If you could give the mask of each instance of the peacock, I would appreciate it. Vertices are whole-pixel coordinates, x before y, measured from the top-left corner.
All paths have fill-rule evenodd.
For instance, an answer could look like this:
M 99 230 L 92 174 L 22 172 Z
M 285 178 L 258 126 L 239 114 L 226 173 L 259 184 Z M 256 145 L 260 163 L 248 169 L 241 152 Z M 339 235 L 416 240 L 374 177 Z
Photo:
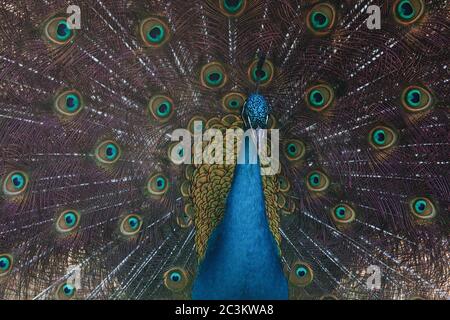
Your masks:
M 450 298 L 449 203 L 449 29 L 450 5 L 444 0 L 79 0 L 0 0 L 0 299 L 120 299 L 185 300 L 189 299 L 312 300 L 383 299 L 446 299 Z M 379 29 L 368 25 L 373 13 L 378 14 Z M 221 139 L 226 132 L 246 132 L 231 139 Z M 176 140 L 177 132 L 189 133 L 195 138 Z M 273 157 L 274 168 L 267 170 L 267 158 Z M 267 139 L 267 148 L 259 144 Z

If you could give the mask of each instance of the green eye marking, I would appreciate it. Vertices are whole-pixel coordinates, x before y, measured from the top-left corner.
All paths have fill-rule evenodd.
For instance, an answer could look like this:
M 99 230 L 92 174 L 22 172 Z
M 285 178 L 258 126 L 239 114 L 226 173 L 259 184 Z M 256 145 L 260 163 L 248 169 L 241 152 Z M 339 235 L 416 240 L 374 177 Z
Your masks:
M 16 170 L 9 173 L 7 175 L 3 181 L 3 193 L 7 196 L 16 196 L 22 194 L 27 189 L 29 180 L 28 176 L 25 172 Z
M 355 220 L 356 216 L 354 209 L 347 204 L 342 204 L 338 205 L 332 209 L 332 218 L 336 223 L 341 224 L 347 224 L 352 222 Z
M 251 82 L 255 84 L 257 83 L 261 86 L 265 86 L 271 83 L 272 80 L 274 75 L 274 67 L 271 61 L 267 60 L 265 60 L 264 64 L 260 70 L 258 70 L 258 60 L 254 60 L 251 64 L 248 69 L 248 77 Z
M 318 170 L 317 170 L 310 172 L 307 176 L 307 188 L 311 191 L 317 192 L 324 191 L 328 188 L 330 182 L 329 181 L 328 177 L 322 172 Z
M 418 197 L 413 199 L 412 199 L 409 204 L 411 213 L 417 218 L 424 220 L 429 219 L 431 219 L 435 217 L 437 213 L 436 207 L 430 199 L 426 197 Z
M 95 151 L 95 155 L 97 160 L 101 163 L 106 164 L 112 164 L 118 161 L 121 155 L 121 150 L 117 143 L 111 140 L 107 140 L 99 144 Z
M 57 113 L 66 117 L 72 117 L 78 114 L 84 107 L 81 96 L 79 92 L 75 90 L 68 90 L 59 94 L 56 98 L 54 103 L 54 107 Z
M 320 185 L 321 176 L 318 174 L 313 174 L 309 177 L 309 181 L 311 185 L 311 186 L 316 187 Z
M 433 98 L 431 92 L 424 86 L 413 85 L 407 87 L 402 93 L 401 99 L 402 105 L 407 111 L 413 112 L 417 112 L 425 110 L 430 108 L 433 104 Z
M 170 36 L 169 28 L 167 24 L 160 18 L 156 17 L 151 17 L 144 20 L 140 23 L 140 35 L 143 42 L 147 47 L 158 48 L 162 46 L 169 40 Z
M 222 98 L 222 106 L 224 110 L 233 113 L 239 113 L 245 102 L 246 98 L 246 96 L 240 93 L 236 92 L 232 92 L 227 94 Z
M 141 217 L 137 214 L 130 214 L 123 218 L 120 225 L 120 231 L 123 235 L 127 236 L 131 236 L 135 235 L 141 230 L 143 221 Z
M 336 16 L 336 12 L 334 8 L 331 4 L 327 3 L 318 3 L 308 12 L 306 20 L 306 24 L 309 30 L 314 34 L 318 36 L 322 36 L 330 33 L 335 23 Z
M 67 22 L 67 18 L 63 17 L 56 17 L 49 20 L 46 24 L 44 28 L 44 34 L 47 39 L 54 44 L 63 45 L 69 42 L 73 38 L 75 34 L 74 30 L 70 29 Z
M 285 144 L 284 149 L 284 153 L 286 157 L 289 161 L 297 161 L 301 159 L 305 155 L 306 149 L 304 143 L 298 140 L 288 140 Z
M 13 264 L 13 259 L 11 255 L 7 254 L 0 254 L 0 277 L 5 276 L 11 271 Z
M 404 25 L 408 25 L 413 23 L 420 19 L 424 13 L 425 7 L 423 0 L 396 0 L 393 5 L 393 12 L 395 20 L 399 23 Z
M 313 12 L 311 15 L 311 23 L 314 29 L 321 30 L 325 28 L 329 25 L 329 21 L 328 17 L 324 14 L 320 12 Z
M 74 212 L 69 212 L 64 215 L 64 221 L 67 227 L 70 228 L 76 225 L 77 221 L 77 217 Z
M 219 6 L 222 13 L 223 14 L 230 17 L 236 17 L 240 15 L 244 12 L 247 2 L 246 0 L 220 0 L 219 2 Z
M 308 270 L 305 267 L 301 266 L 299 267 L 298 267 L 296 271 L 296 275 L 301 278 L 306 276 L 308 274 Z
M 305 101 L 309 109 L 316 112 L 320 112 L 326 109 L 331 106 L 334 100 L 334 90 L 330 85 L 326 84 L 319 84 L 310 87 L 306 89 Z
M 223 76 L 221 72 L 216 71 L 212 71 L 212 72 L 207 74 L 206 77 L 207 82 L 212 86 L 216 86 L 220 84 L 222 82 L 223 78 Z
M 301 261 L 296 261 L 291 268 L 291 271 L 289 275 L 289 282 L 293 285 L 297 287 L 305 287 L 309 285 L 313 280 L 314 276 L 313 271 L 311 267 L 308 263 Z
M 225 73 L 225 68 L 221 63 L 217 62 L 211 62 L 204 66 L 201 71 L 201 82 L 203 86 L 211 89 L 215 89 L 223 87 L 227 81 L 227 77 Z
M 379 145 L 384 145 L 386 141 L 386 134 L 385 130 L 381 129 L 377 129 L 379 130 L 374 131 L 373 135 L 373 139 L 376 144 Z
M 58 22 L 56 36 L 57 34 L 57 39 L 61 41 L 65 41 L 71 37 L 72 33 L 72 32 L 69 28 L 67 23 L 65 20 L 61 20 L 63 21 Z
M 56 298 L 59 300 L 70 300 L 75 297 L 76 289 L 72 284 L 66 283 L 62 283 L 58 288 L 57 292 L 56 293 Z
M 151 42 L 157 44 L 161 43 L 164 39 L 165 35 L 165 31 L 163 27 L 160 25 L 155 25 L 148 31 L 147 35 L 147 39 Z
M 312 105 L 315 106 L 320 107 L 324 105 L 325 100 L 322 94 L 319 90 L 312 90 L 309 96 L 309 100 Z
M 190 281 L 189 273 L 188 275 L 187 271 L 182 268 L 177 268 L 177 267 L 171 269 L 164 273 L 164 284 L 166 288 L 174 292 L 180 292 L 187 288 L 188 285 Z
M 370 143 L 373 148 L 379 150 L 383 150 L 387 149 L 391 147 L 396 143 L 397 139 L 397 135 L 394 131 L 394 130 L 388 127 L 384 126 L 377 126 L 370 131 L 369 135 L 370 139 Z
M 57 231 L 63 234 L 69 233 L 73 231 L 77 228 L 79 224 L 80 216 L 79 212 L 75 210 L 64 210 L 59 216 L 56 222 L 56 227 Z
M 160 173 L 159 173 L 152 175 L 149 179 L 147 185 L 147 190 L 151 196 L 155 196 L 159 197 L 163 195 L 168 191 L 169 185 L 167 177 Z
M 174 104 L 173 100 L 169 97 L 164 95 L 155 95 L 150 99 L 148 107 L 149 112 L 151 116 L 151 119 L 159 123 L 167 123 L 171 118 L 174 113 Z
M 336 208 L 335 213 L 336 217 L 339 219 L 344 219 L 345 217 L 346 210 L 345 207 L 341 206 L 340 206 Z

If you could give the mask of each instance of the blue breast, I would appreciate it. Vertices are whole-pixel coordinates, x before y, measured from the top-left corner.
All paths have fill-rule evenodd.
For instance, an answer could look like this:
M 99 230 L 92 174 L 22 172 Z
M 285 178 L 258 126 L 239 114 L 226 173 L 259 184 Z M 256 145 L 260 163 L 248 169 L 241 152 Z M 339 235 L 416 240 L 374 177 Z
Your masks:
M 277 245 L 270 230 L 266 214 L 264 196 L 259 164 L 245 164 L 238 164 L 235 169 L 231 190 L 227 198 L 224 218 L 215 230 L 209 240 L 207 249 L 204 259 L 200 265 L 197 277 L 194 282 L 192 295 L 192 299 L 288 299 L 288 285 L 282 269 Z M 246 157 L 257 152 L 254 143 L 249 141 L 246 155 L 241 152 L 240 157 Z

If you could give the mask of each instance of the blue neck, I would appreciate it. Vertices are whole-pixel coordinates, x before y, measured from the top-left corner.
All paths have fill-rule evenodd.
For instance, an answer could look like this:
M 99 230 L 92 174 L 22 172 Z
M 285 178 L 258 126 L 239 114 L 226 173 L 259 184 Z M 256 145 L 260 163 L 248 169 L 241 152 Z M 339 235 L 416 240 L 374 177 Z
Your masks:
M 249 299 L 253 300 L 266 299 L 288 299 L 288 285 L 281 266 L 277 245 L 270 230 L 266 215 L 264 195 L 259 163 L 255 164 L 244 163 L 236 166 L 230 193 L 228 195 L 224 218 L 214 231 L 208 242 L 208 247 L 204 259 L 200 265 L 198 274 L 193 286 L 192 299 Z M 256 148 L 253 142 L 249 140 L 249 145 L 246 149 L 248 155 L 256 155 Z M 245 156 L 241 151 L 240 157 Z

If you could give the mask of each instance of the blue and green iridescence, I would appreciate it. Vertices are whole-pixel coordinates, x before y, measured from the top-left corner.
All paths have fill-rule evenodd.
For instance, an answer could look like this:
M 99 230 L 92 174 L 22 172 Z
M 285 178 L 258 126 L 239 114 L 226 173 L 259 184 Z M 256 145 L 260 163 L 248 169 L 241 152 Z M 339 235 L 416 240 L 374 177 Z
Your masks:
M 115 160 L 118 155 L 118 147 L 111 143 L 110 143 L 106 146 L 105 155 L 106 153 L 106 158 L 111 161 Z
M 323 13 L 322 12 L 314 11 L 310 16 L 310 22 L 313 28 L 318 30 L 322 30 L 328 27 L 330 22 L 328 17 Z
M 291 143 L 287 145 L 287 149 L 288 155 L 293 157 L 297 155 L 298 149 L 296 145 L 297 144 Z
M 11 261 L 9 257 L 4 255 L 0 256 L 0 271 L 2 272 L 6 272 L 10 269 L 11 265 Z
M 66 96 L 66 107 L 69 112 L 76 112 L 80 106 L 80 100 L 78 96 L 74 94 L 70 94 Z
M 168 101 L 163 101 L 157 108 L 157 115 L 160 117 L 166 117 L 171 114 L 170 113 L 172 108 L 172 104 Z
M 339 220 L 345 219 L 346 212 L 346 208 L 343 206 L 338 206 L 335 210 L 335 214 L 336 218 L 341 219 Z
M 135 230 L 139 229 L 140 223 L 139 219 L 135 217 L 131 217 L 129 218 L 128 219 L 128 224 L 130 228 L 133 231 L 137 231 Z
M 170 275 L 170 280 L 174 282 L 177 282 L 181 281 L 182 277 L 180 273 L 178 272 L 172 272 Z
M 316 187 L 320 185 L 320 182 L 321 178 L 319 174 L 315 173 L 313 174 L 309 177 L 309 182 L 311 186 Z
M 217 71 L 213 71 L 213 72 L 207 74 L 206 76 L 206 80 L 208 84 L 212 86 L 216 86 L 220 85 L 223 79 L 223 74 Z
M 164 189 L 166 185 L 166 180 L 162 177 L 158 177 L 156 180 L 156 187 L 159 191 L 164 190 Z
M 165 31 L 162 25 L 155 25 L 148 31 L 147 36 L 147 40 L 151 42 L 151 43 L 158 44 L 162 42 L 164 40 L 165 36 Z
M 66 20 L 62 20 L 58 23 L 56 31 L 56 36 L 59 41 L 65 41 L 69 39 L 72 35 L 72 31 L 69 27 Z
M 75 293 L 75 287 L 69 284 L 64 284 L 62 287 L 62 291 L 65 296 L 70 298 L 71 296 L 72 298 Z
M 15 173 L 11 176 L 11 180 L 12 184 L 13 185 L 15 190 L 21 190 L 25 185 L 26 181 L 26 177 L 21 173 Z
M 396 8 L 396 11 L 400 19 L 408 21 L 408 20 L 412 20 L 415 16 L 416 12 L 414 7 L 410 0 L 404 0 L 399 2 Z
M 324 105 L 325 101 L 325 100 L 322 94 L 319 90 L 312 90 L 310 94 L 309 95 L 309 101 L 311 104 L 312 105 L 316 107 L 320 107 Z
M 239 11 L 242 7 L 244 3 L 244 1 L 242 0 L 224 0 L 224 8 L 228 13 L 233 14 Z
M 413 108 L 418 107 L 419 107 L 421 103 L 421 99 L 422 95 L 421 91 L 417 89 L 412 89 L 408 91 L 406 95 L 406 101 L 408 105 L 409 106 Z
M 69 228 L 71 228 L 75 226 L 77 222 L 78 219 L 76 214 L 72 212 L 67 212 L 66 214 L 65 212 L 64 219 L 65 225 Z
M 419 214 L 423 214 L 427 208 L 427 203 L 426 201 L 422 199 L 419 199 L 414 202 L 414 210 Z
M 386 134 L 385 130 L 381 129 L 377 129 L 379 130 L 375 130 L 372 135 L 372 139 L 375 144 L 381 146 L 385 144 L 386 142 Z
M 228 104 L 229 108 L 232 109 L 238 109 L 240 106 L 240 104 L 238 100 L 232 99 L 231 99 Z
M 255 67 L 252 72 L 252 75 L 253 81 L 258 82 L 258 81 L 263 82 L 267 81 L 269 79 L 269 75 L 267 71 L 266 73 L 266 70 L 262 69 L 259 70 Z
M 299 266 L 296 270 L 296 275 L 300 278 L 301 278 L 305 277 L 308 273 L 308 272 L 307 268 L 303 267 L 304 266 Z

